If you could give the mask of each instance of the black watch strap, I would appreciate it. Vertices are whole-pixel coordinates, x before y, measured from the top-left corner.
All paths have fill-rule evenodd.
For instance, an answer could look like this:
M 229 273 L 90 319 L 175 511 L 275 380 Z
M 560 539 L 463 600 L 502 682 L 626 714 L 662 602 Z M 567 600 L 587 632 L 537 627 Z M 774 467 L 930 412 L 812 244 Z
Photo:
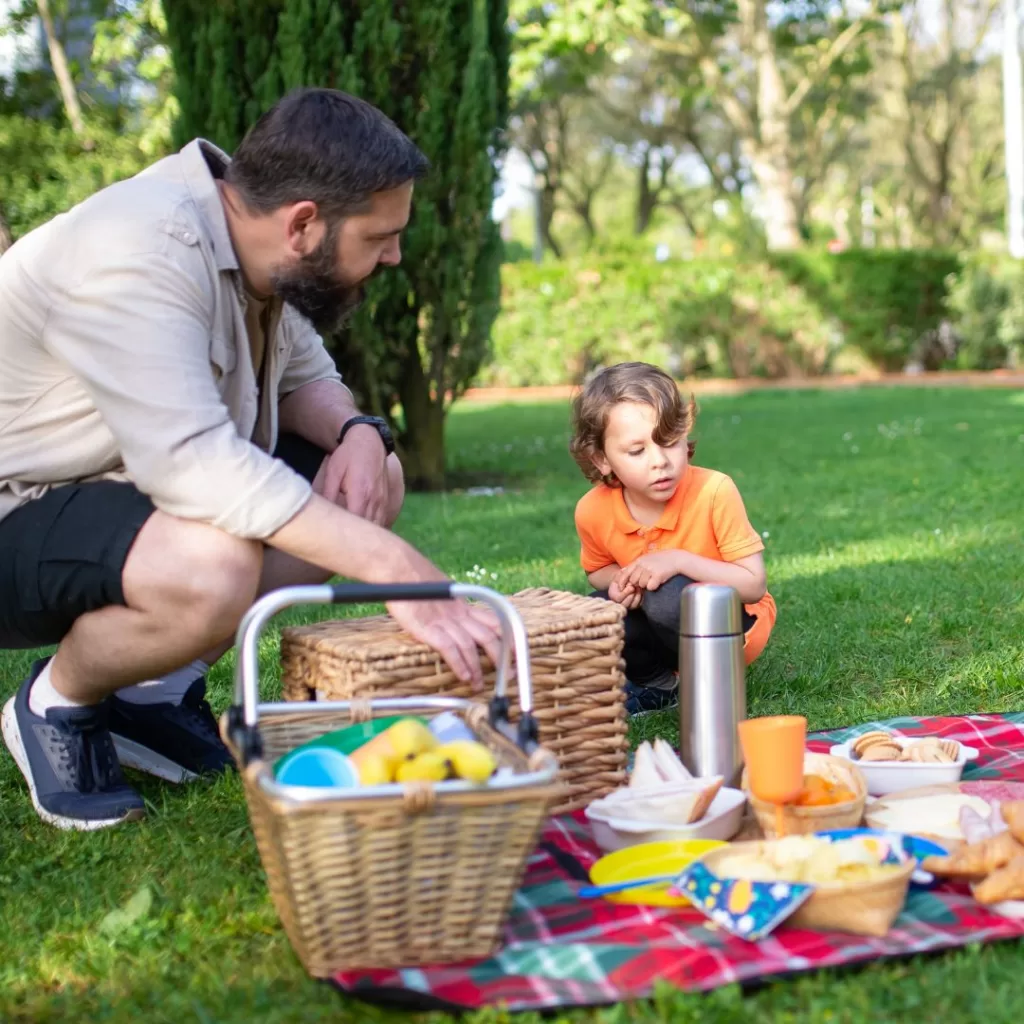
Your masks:
M 348 431 L 356 425 L 371 425 L 376 429 L 384 445 L 387 456 L 395 451 L 394 440 L 385 420 L 379 417 L 361 415 L 357 415 L 346 421 L 343 425 L 337 439 L 337 445 L 341 445 Z

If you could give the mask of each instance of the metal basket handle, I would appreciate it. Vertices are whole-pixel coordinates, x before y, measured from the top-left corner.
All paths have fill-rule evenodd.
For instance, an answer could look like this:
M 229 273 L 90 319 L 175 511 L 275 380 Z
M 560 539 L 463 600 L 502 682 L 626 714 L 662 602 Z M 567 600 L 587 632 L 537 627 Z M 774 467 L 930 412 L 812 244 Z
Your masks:
M 349 583 L 286 587 L 269 592 L 251 606 L 239 625 L 236 636 L 238 652 L 235 675 L 235 700 L 229 711 L 228 727 L 246 759 L 259 755 L 258 723 L 261 705 L 259 699 L 258 645 L 261 633 L 269 620 L 284 609 L 301 604 L 377 603 L 404 600 L 429 600 L 476 599 L 488 605 L 497 613 L 502 629 L 499 661 L 496 667 L 495 693 L 489 705 L 490 724 L 513 740 L 529 755 L 537 748 L 539 732 L 532 710 L 532 691 L 527 633 L 522 619 L 514 605 L 504 596 L 486 587 L 442 581 L 437 583 L 377 584 Z M 511 650 L 515 651 L 520 717 L 517 730 L 513 732 L 509 722 L 510 703 L 506 694 Z

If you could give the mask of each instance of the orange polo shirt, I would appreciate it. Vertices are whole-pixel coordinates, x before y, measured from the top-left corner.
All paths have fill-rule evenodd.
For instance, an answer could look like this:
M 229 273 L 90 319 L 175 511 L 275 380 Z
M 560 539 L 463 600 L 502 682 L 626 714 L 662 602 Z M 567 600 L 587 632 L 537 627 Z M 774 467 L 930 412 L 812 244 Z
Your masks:
M 575 521 L 581 544 L 581 566 L 589 574 L 613 563 L 624 567 L 646 553 L 661 550 L 684 550 L 714 560 L 732 562 L 764 550 L 763 541 L 748 519 L 742 498 L 733 480 L 721 472 L 690 464 L 657 523 L 648 527 L 638 523 L 629 511 L 621 488 L 598 484 L 583 496 L 576 506 Z M 758 619 L 745 636 L 745 657 L 748 665 L 761 653 L 769 637 L 776 618 L 776 604 L 768 592 L 758 602 L 744 607 Z

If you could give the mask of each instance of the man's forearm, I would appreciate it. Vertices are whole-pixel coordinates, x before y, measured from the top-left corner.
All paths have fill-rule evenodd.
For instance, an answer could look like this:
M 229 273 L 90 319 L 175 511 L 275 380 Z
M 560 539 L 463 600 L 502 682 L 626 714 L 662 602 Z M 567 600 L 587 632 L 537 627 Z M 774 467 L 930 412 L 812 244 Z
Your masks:
M 283 433 L 295 433 L 330 453 L 336 449 L 338 436 L 344 423 L 358 413 L 349 389 L 336 381 L 322 380 L 306 384 L 285 396 L 279 403 L 279 430 Z
M 292 556 L 341 576 L 369 583 L 414 582 L 446 579 L 447 577 L 413 547 L 392 533 L 314 494 L 298 514 L 266 540 L 267 544 Z

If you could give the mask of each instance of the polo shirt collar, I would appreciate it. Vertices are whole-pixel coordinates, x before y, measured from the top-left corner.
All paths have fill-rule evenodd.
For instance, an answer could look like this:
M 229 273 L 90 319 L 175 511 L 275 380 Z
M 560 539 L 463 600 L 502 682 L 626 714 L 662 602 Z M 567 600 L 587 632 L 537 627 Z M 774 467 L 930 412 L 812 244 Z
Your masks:
M 685 503 L 690 467 L 688 465 L 671 499 L 667 502 L 662 515 L 656 523 L 645 527 L 636 521 L 630 511 L 625 499 L 624 489 L 620 486 L 615 488 L 617 492 L 614 508 L 615 524 L 617 529 L 627 534 L 637 533 L 641 531 L 659 530 L 669 532 L 674 531 L 677 527 L 681 511 Z

